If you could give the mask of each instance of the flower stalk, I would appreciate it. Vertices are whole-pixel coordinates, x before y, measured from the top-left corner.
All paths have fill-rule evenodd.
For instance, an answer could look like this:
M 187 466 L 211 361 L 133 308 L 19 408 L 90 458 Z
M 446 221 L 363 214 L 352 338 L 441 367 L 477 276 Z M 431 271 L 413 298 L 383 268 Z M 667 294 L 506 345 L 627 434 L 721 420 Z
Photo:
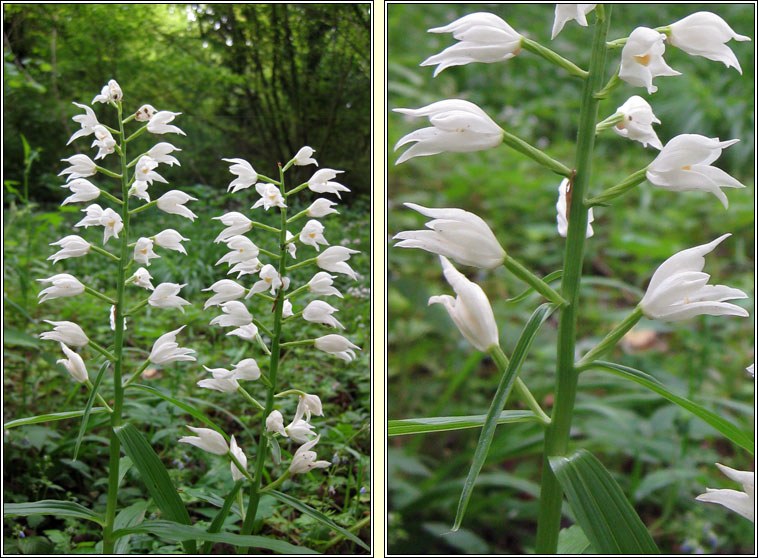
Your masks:
M 635 326 L 643 316 L 642 308 L 638 305 L 629 315 L 610 332 L 608 333 L 602 341 L 587 353 L 576 363 L 575 368 L 580 371 L 602 356 L 607 351 L 613 348 L 627 332 Z
M 558 174 L 566 177 L 570 177 L 572 171 L 564 164 L 552 158 L 539 149 L 529 144 L 520 138 L 504 130 L 503 135 L 502 142 L 517 151 L 527 156 Z
M 576 157 L 576 173 L 573 181 L 569 223 L 564 260 L 561 294 L 568 304 L 560 308 L 558 350 L 558 362 L 556 378 L 555 401 L 550 425 L 546 428 L 542 470 L 542 479 L 538 517 L 536 554 L 556 553 L 564 492 L 550 466 L 549 457 L 567 454 L 578 377 L 574 364 L 578 302 L 589 206 L 583 201 L 590 179 L 599 99 L 594 96 L 603 84 L 606 55 L 606 38 L 610 24 L 611 6 L 598 5 L 588 74 L 583 87 Z
M 585 204 L 588 208 L 601 205 L 605 205 L 614 199 L 621 196 L 646 180 L 647 166 L 633 173 L 616 185 L 607 189 L 600 194 L 586 200 Z
M 561 56 L 557 53 L 535 41 L 522 36 L 521 43 L 522 48 L 535 54 L 543 58 L 551 63 L 565 69 L 571 75 L 582 79 L 586 79 L 588 72 L 580 68 L 572 62 Z
M 567 305 L 567 301 L 544 281 L 535 275 L 519 262 L 506 253 L 504 262 L 504 266 L 517 277 L 535 289 L 539 293 L 559 307 Z

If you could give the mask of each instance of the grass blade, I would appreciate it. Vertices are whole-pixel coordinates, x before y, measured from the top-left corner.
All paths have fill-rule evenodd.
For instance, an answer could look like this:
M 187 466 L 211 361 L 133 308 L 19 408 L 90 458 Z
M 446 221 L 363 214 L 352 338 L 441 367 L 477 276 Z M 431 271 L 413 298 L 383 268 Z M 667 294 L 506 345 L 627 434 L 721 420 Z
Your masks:
M 486 415 L 471 415 L 467 416 L 432 417 L 394 420 L 388 421 L 387 436 L 395 436 L 446 431 L 480 427 L 485 423 Z M 536 416 L 530 411 L 505 410 L 501 412 L 497 420 L 497 424 L 537 421 Z
M 289 505 L 341 534 L 348 539 L 370 552 L 370 547 L 364 543 L 361 539 L 346 529 L 338 525 L 331 519 L 321 512 L 312 508 L 301 501 L 287 494 L 274 490 L 268 491 L 268 493 L 277 499 Z
M 80 427 L 75 444 L 73 456 L 73 460 L 76 461 L 81 442 L 87 425 L 94 401 L 96 396 L 105 371 L 109 365 L 109 361 L 104 361 L 99 370 L 85 406 Z
M 122 509 L 115 518 L 114 523 L 114 530 L 125 528 L 132 527 L 140 523 L 144 518 L 148 505 L 148 501 L 144 500 L 140 500 L 127 507 Z M 128 554 L 129 544 L 131 536 L 127 535 L 118 539 L 115 544 L 114 549 L 114 554 Z
M 53 500 L 43 500 L 35 502 L 15 503 L 5 503 L 3 506 L 3 516 L 52 515 L 79 518 L 88 520 L 103 525 L 104 521 L 92 511 L 77 503 L 65 501 Z
M 653 377 L 639 370 L 626 366 L 614 363 L 599 361 L 595 361 L 587 365 L 584 369 L 597 369 L 609 372 L 623 378 L 630 380 L 651 390 L 695 415 L 721 433 L 734 443 L 746 450 L 754 456 L 754 437 L 748 432 L 744 431 L 725 419 L 687 399 L 678 396 L 669 391 L 666 386 Z
M 517 376 L 518 371 L 526 358 L 529 349 L 540 327 L 555 309 L 555 305 L 548 303 L 544 303 L 535 310 L 527 322 L 515 347 L 510 361 L 506 367 L 486 417 L 474 454 L 471 466 L 459 500 L 455 521 L 452 529 L 453 533 L 460 528 L 467 505 L 480 471 L 487 457 L 492 441 L 497 423 Z
M 83 410 L 64 412 L 41 415 L 14 420 L 4 424 L 2 428 L 7 429 L 16 427 L 44 422 L 63 420 L 80 417 L 86 412 Z M 95 407 L 90 410 L 90 415 L 104 413 L 108 411 L 102 407 Z
M 196 527 L 169 521 L 157 520 L 144 522 L 137 526 L 118 530 L 113 533 L 114 538 L 119 538 L 123 536 L 140 533 L 154 535 L 166 540 L 189 541 L 197 539 L 209 541 L 225 543 L 241 547 L 250 547 L 271 550 L 284 554 L 317 554 L 317 552 L 308 548 L 291 544 L 287 542 L 260 536 L 246 536 L 229 533 L 210 533 Z
M 186 525 L 190 525 L 189 515 L 164 466 L 152 447 L 132 424 L 126 423 L 114 429 L 114 430 L 127 454 L 139 472 L 147 488 L 156 504 L 167 519 Z M 188 553 L 196 553 L 196 546 L 194 541 L 188 541 L 184 546 Z
M 594 551 L 600 554 L 658 554 L 659 550 L 643 523 L 612 476 L 594 456 L 585 450 L 580 450 L 570 457 L 549 457 L 550 465 L 565 492 L 578 524 L 584 532 Z
M 245 482 L 241 479 L 236 481 L 232 489 L 225 499 L 221 508 L 216 515 L 207 531 L 209 533 L 217 533 L 219 532 L 231 509 L 237 494 Z M 202 550 L 202 554 L 209 554 L 213 545 L 213 541 L 205 541 Z

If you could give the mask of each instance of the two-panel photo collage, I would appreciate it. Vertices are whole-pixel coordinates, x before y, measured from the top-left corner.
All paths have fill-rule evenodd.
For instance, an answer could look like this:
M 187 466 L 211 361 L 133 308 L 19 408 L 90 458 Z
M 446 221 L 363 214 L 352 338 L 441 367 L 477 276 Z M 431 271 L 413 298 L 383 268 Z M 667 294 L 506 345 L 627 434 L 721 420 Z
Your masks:
M 755 555 L 756 3 L 656 4 L 369 2 L 187 3 L 183 4 L 3 2 L 3 555 L 243 555 L 414 556 L 437 555 Z

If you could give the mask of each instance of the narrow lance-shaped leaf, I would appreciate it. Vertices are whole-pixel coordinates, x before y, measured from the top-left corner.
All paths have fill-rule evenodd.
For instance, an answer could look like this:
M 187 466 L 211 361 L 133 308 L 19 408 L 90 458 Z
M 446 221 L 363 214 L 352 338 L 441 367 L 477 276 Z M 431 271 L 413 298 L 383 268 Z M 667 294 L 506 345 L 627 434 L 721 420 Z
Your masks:
M 469 500 L 479 473 L 487 457 L 501 412 L 507 400 L 516 378 L 517 374 L 540 327 L 555 309 L 555 305 L 546 302 L 536 309 L 525 326 L 513 352 L 511 360 L 504 368 L 498 389 L 492 401 L 474 453 L 474 457 L 459 500 L 455 521 L 452 531 L 457 531 L 460 527 Z M 497 352 L 492 352 L 493 356 L 497 357 Z
M 625 554 L 634 555 L 659 553 L 658 549 L 643 523 L 612 476 L 594 456 L 585 450 L 580 450 L 570 457 L 555 456 L 549 458 L 550 465 L 565 492 L 577 522 L 584 532 L 594 551 L 600 554 Z
M 101 366 L 94 382 L 87 401 L 85 407 L 82 417 L 82 421 L 80 427 L 77 437 L 74 450 L 73 460 L 76 461 L 83 436 L 88 422 L 92 407 L 105 371 L 109 365 L 109 361 L 105 360 Z
M 623 365 L 601 361 L 595 361 L 587 365 L 585 369 L 593 368 L 605 371 L 635 382 L 651 390 L 700 418 L 734 443 L 746 450 L 752 455 L 754 454 L 754 439 L 751 432 L 745 432 L 727 420 L 685 398 L 680 397 L 672 393 L 663 384 L 653 377 L 639 370 Z
M 387 436 L 393 436 L 438 432 L 480 427 L 485 423 L 486 415 L 472 415 L 468 416 L 430 417 L 408 419 L 401 419 L 388 421 L 388 427 Z M 501 412 L 496 424 L 536 421 L 536 416 L 530 411 L 522 411 L 513 410 Z

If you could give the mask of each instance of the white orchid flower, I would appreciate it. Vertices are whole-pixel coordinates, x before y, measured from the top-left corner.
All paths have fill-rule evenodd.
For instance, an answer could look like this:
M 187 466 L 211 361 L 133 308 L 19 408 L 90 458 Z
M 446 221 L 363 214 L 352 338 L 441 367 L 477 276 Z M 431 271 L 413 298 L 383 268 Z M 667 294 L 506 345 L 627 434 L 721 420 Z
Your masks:
M 57 321 L 43 320 L 47 323 L 53 326 L 53 330 L 41 333 L 38 337 L 43 340 L 49 340 L 67 344 L 71 346 L 80 347 L 86 346 L 90 341 L 80 326 L 73 322 L 67 321 Z
M 90 252 L 91 244 L 79 236 L 75 235 L 69 235 L 49 245 L 54 246 L 61 246 L 60 250 L 46 259 L 53 260 L 53 264 L 60 260 L 75 257 L 80 257 L 86 255 Z
M 652 127 L 653 123 L 660 124 L 661 122 L 655 116 L 650 105 L 641 97 L 635 95 L 629 98 L 624 104 L 617 108 L 616 113 L 623 115 L 623 120 L 617 123 L 613 128 L 616 133 L 624 137 L 641 142 L 645 148 L 649 144 L 660 151 L 663 147 L 660 141 Z
M 714 13 L 701 11 L 692 14 L 670 25 L 669 43 L 691 55 L 704 57 L 711 60 L 722 62 L 728 67 L 735 67 L 741 75 L 742 71 L 734 52 L 725 43 L 732 39 L 739 41 L 751 41 L 750 37 L 737 34 L 731 28 L 723 19 Z
M 315 300 L 310 302 L 303 311 L 303 318 L 308 322 L 324 324 L 334 328 L 345 329 L 345 327 L 331 315 L 338 310 L 327 303 L 319 300 Z
M 312 156 L 315 152 L 315 150 L 308 146 L 304 146 L 299 149 L 294 158 L 294 166 L 306 166 L 312 164 L 318 166 L 317 162 Z
M 334 277 L 330 274 L 322 271 L 315 274 L 307 284 L 309 292 L 319 295 L 329 296 L 334 295 L 343 298 L 343 296 L 336 288 L 332 286 Z
M 245 469 L 247 466 L 247 459 L 242 449 L 237 444 L 234 436 L 232 434 L 230 442 L 230 452 Z M 232 460 L 231 465 L 231 472 L 234 483 L 246 477 L 238 468 L 236 464 Z
M 59 359 L 55 363 L 62 364 L 76 381 L 82 383 L 86 382 L 89 378 L 87 370 L 83 360 L 79 354 L 71 350 L 61 341 L 61 348 L 68 359 Z
M 154 290 L 154 287 L 151 282 L 152 277 L 148 271 L 143 267 L 139 267 L 135 272 L 129 280 L 135 285 L 145 289 Z
M 151 184 L 155 181 L 163 183 L 168 183 L 163 177 L 153 170 L 158 166 L 158 162 L 147 155 L 143 155 L 137 162 L 135 169 L 135 175 L 136 179 Z
M 240 235 L 236 235 L 226 239 L 225 242 L 230 251 L 215 263 L 216 267 L 222 263 L 233 264 L 257 258 L 259 254 L 259 248 L 247 237 Z
M 664 41 L 667 36 L 652 29 L 644 27 L 637 27 L 629 36 L 622 50 L 619 78 L 634 86 L 645 87 L 650 95 L 658 90 L 652 82 L 653 78 L 660 76 L 676 76 L 682 74 L 667 65 L 663 58 L 665 47 Z
M 325 198 L 318 198 L 310 205 L 306 213 L 307 217 L 321 218 L 331 214 L 338 214 L 340 213 L 336 210 L 331 207 L 338 204 L 334 202 Z
M 348 362 L 356 358 L 355 353 L 353 349 L 360 350 L 360 348 L 341 335 L 333 334 L 329 334 L 315 339 L 314 344 L 317 349 L 328 353 Z
M 295 474 L 302 473 L 306 473 L 316 468 L 325 468 L 331 466 L 330 462 L 323 460 L 316 460 L 317 454 L 311 449 L 320 441 L 320 435 L 312 440 L 305 443 L 296 450 L 289 468 L 289 471 Z
M 422 62 L 420 66 L 438 65 L 434 73 L 434 77 L 448 67 L 468 64 L 474 62 L 492 63 L 508 60 L 520 52 L 521 48 L 521 35 L 502 19 L 494 14 L 485 12 L 477 12 L 462 17 L 445 26 L 429 29 L 429 33 L 452 33 L 454 38 L 459 42 L 428 58 Z
M 261 197 L 252 207 L 253 210 L 263 205 L 265 211 L 273 207 L 286 208 L 285 200 L 278 187 L 269 183 L 258 183 L 256 186 L 256 190 Z
M 458 208 L 428 208 L 412 203 L 404 203 L 405 206 L 433 219 L 425 224 L 431 230 L 417 231 L 403 231 L 394 236 L 393 240 L 401 240 L 394 246 L 404 248 L 417 248 L 453 259 L 464 265 L 494 269 L 504 262 L 505 252 L 484 220 L 472 213 Z
M 77 178 L 61 186 L 64 188 L 69 188 L 72 193 L 73 194 L 64 199 L 61 205 L 62 206 L 72 203 L 91 201 L 98 198 L 101 192 L 99 188 L 84 178 Z
M 596 4 L 556 4 L 554 24 L 552 29 L 551 40 L 553 40 L 562 30 L 566 22 L 574 19 L 580 26 L 587 27 L 588 25 L 586 15 L 596 7 Z
M 491 306 L 487 297 L 481 287 L 469 280 L 454 267 L 444 256 L 440 256 L 444 276 L 456 293 L 456 299 L 449 295 L 431 296 L 428 302 L 429 305 L 436 303 L 442 304 L 448 312 L 461 333 L 474 347 L 484 352 L 488 351 L 499 344 L 498 329 Z
M 414 157 L 434 155 L 445 152 L 470 152 L 493 148 L 501 143 L 504 132 L 483 110 L 473 103 L 459 99 L 450 99 L 437 102 L 419 109 L 409 109 L 399 108 L 392 111 L 414 117 L 428 117 L 432 126 L 420 129 L 403 136 L 395 145 L 394 150 L 411 142 L 417 142 L 402 154 L 395 164 L 400 164 Z
M 741 471 L 716 463 L 716 465 L 721 471 L 725 475 L 731 480 L 742 484 L 743 492 L 731 489 L 712 489 L 706 488 L 706 493 L 700 495 L 696 497 L 697 501 L 713 503 L 719 504 L 754 522 L 755 516 L 754 472 L 750 471 Z
M 138 109 L 135 114 L 135 120 L 141 122 L 148 122 L 157 111 L 153 106 L 149 104 L 145 104 Z
M 341 198 L 340 192 L 351 192 L 348 188 L 341 184 L 332 180 L 339 174 L 345 171 L 324 168 L 315 172 L 309 180 L 308 183 L 308 188 L 312 191 L 318 193 L 331 193 L 336 195 Z
M 219 243 L 217 242 L 225 241 L 231 237 L 244 234 L 252 229 L 252 221 L 240 212 L 230 212 L 221 216 L 212 218 L 212 219 L 221 221 L 221 223 L 227 227 L 217 236 L 214 242 Z
M 647 168 L 646 179 L 654 185 L 670 191 L 687 191 L 700 190 L 713 193 L 727 209 L 729 201 L 720 188 L 744 188 L 744 185 L 722 170 L 710 165 L 720 156 L 723 149 L 740 141 L 736 139 L 721 142 L 718 138 L 709 138 L 695 134 L 682 134 L 671 139 Z
M 346 262 L 352 254 L 357 254 L 361 252 L 341 246 L 331 246 L 322 253 L 317 256 L 317 266 L 324 270 L 347 275 L 356 281 L 358 277 L 355 272 Z
M 288 437 L 286 430 L 284 429 L 283 418 L 281 411 L 275 410 L 270 413 L 265 422 L 267 431 L 273 433 L 278 433 L 285 437 Z
M 256 183 L 258 179 L 258 175 L 257 173 L 249 162 L 240 158 L 222 158 L 222 160 L 233 164 L 230 167 L 230 172 L 237 175 L 237 178 L 230 183 L 227 189 L 227 191 L 231 190 L 233 194 L 240 190 L 248 188 Z
M 168 124 L 168 123 L 173 121 L 175 117 L 182 113 L 176 113 L 169 111 L 158 111 L 150 119 L 147 125 L 147 131 L 154 134 L 176 133 L 187 136 L 183 131 L 176 126 Z
M 172 190 L 167 192 L 157 200 L 157 205 L 160 210 L 170 214 L 176 214 L 191 220 L 192 222 L 198 216 L 183 205 L 189 201 L 195 201 L 198 199 L 178 190 Z
M 173 167 L 174 164 L 181 166 L 180 162 L 170 154 L 174 151 L 180 151 L 182 150 L 167 142 L 160 142 L 147 151 L 147 156 L 159 163 L 167 164 Z
M 37 279 L 37 281 L 44 283 L 51 283 L 51 286 L 44 289 L 37 295 L 40 297 L 39 303 L 58 298 L 78 295 L 84 292 L 85 286 L 77 279 L 73 275 L 65 274 L 57 274 L 45 279 Z
M 215 294 L 208 299 L 204 305 L 204 310 L 212 306 L 217 306 L 229 301 L 236 300 L 244 296 L 246 289 L 234 281 L 228 279 L 224 279 L 216 282 L 208 288 L 201 290 L 206 291 L 213 291 Z
M 163 248 L 177 251 L 187 256 L 187 253 L 180 241 L 189 241 L 189 239 L 184 237 L 177 231 L 173 229 L 166 229 L 155 235 L 154 240 L 157 245 Z
M 191 426 L 186 427 L 199 436 L 186 436 L 179 439 L 179 443 L 187 443 L 195 446 L 205 451 L 218 455 L 224 455 L 228 453 L 229 449 L 225 440 L 221 434 L 214 430 L 206 428 L 195 428 Z
M 58 176 L 69 175 L 66 179 L 68 181 L 79 178 L 85 178 L 93 175 L 97 173 L 96 163 L 86 155 L 81 154 L 77 154 L 62 160 L 70 164 L 70 166 L 59 173 Z
M 244 303 L 234 300 L 221 304 L 221 309 L 225 313 L 211 320 L 210 325 L 218 325 L 222 327 L 228 327 L 233 326 L 235 327 L 248 325 L 252 323 L 253 317 L 247 309 Z
M 115 149 L 116 142 L 109 130 L 98 123 L 93 129 L 95 139 L 91 145 L 91 147 L 97 146 L 99 150 L 95 157 L 95 160 L 102 159 L 107 155 L 113 153 Z
M 196 361 L 195 357 L 189 355 L 196 351 L 186 348 L 181 348 L 176 342 L 176 335 L 183 330 L 186 326 L 182 326 L 177 329 L 160 336 L 155 342 L 149 356 L 149 361 L 155 364 L 164 364 L 179 361 Z
M 148 302 L 151 306 L 159 308 L 177 308 L 184 314 L 182 306 L 191 304 L 186 300 L 178 296 L 179 291 L 187 284 L 167 283 L 160 283 L 154 290 L 148 299 Z
M 667 259 L 654 273 L 644 296 L 640 303 L 643 313 L 650 318 L 668 322 L 681 321 L 700 314 L 715 315 L 730 315 L 748 317 L 748 312 L 739 306 L 724 302 L 726 300 L 747 298 L 747 294 L 738 289 L 731 288 L 721 285 L 707 285 L 710 276 L 702 271 L 705 264 L 704 256 L 714 250 L 729 234 L 725 234 L 709 243 L 681 251 Z
M 567 191 L 569 183 L 568 179 L 564 178 L 559 185 L 559 196 L 556 204 L 557 216 L 557 226 L 559 235 L 564 238 L 567 236 L 568 228 L 568 221 L 566 216 L 567 210 Z M 586 238 L 591 238 L 594 234 L 591 224 L 594 220 L 593 211 L 591 207 L 588 212 L 588 221 L 586 234 Z
M 265 292 L 266 290 L 270 290 L 270 294 L 274 297 L 276 290 L 285 285 L 277 270 L 271 264 L 266 264 L 261 269 L 259 273 L 260 280 L 255 283 L 251 288 L 245 298 L 250 298 L 253 294 Z
M 81 129 L 76 131 L 69 139 L 66 145 L 70 144 L 75 140 L 79 138 L 88 136 L 94 133 L 94 127 L 98 125 L 99 123 L 94 112 L 90 107 L 74 102 L 74 105 L 84 110 L 86 114 L 79 114 L 71 118 L 80 125 Z
M 313 246 L 319 252 L 319 244 L 330 245 L 323 235 L 324 227 L 319 221 L 312 219 L 305 224 L 299 235 L 299 238 L 302 243 Z
M 133 255 L 133 259 L 135 263 L 142 264 L 149 267 L 150 265 L 150 259 L 160 258 L 160 256 L 154 252 L 153 247 L 154 246 L 153 241 L 149 238 L 141 237 L 136 242 Z

